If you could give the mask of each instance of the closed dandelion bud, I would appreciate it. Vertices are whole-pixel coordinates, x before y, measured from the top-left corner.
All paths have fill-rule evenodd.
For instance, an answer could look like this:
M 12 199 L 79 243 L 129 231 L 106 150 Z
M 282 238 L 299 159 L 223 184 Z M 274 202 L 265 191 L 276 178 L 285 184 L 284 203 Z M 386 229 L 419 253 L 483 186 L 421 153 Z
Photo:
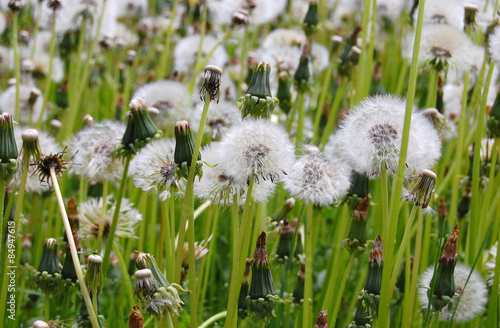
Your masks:
M 242 119 L 249 115 L 256 118 L 269 118 L 273 110 L 278 104 L 278 98 L 272 97 L 270 89 L 270 74 L 271 68 L 269 64 L 265 62 L 260 62 L 255 65 L 250 83 L 247 91 L 245 95 L 239 98 L 238 103 L 241 111 Z
M 278 85 L 277 96 L 281 110 L 286 114 L 288 114 L 292 108 L 292 96 L 290 88 L 291 87 L 289 74 L 285 71 L 278 74 Z
M 362 200 L 369 195 L 369 177 L 365 174 L 359 173 L 354 169 L 351 175 L 350 181 L 351 186 L 344 200 L 348 203 L 350 209 L 354 211 Z
M 366 283 L 364 289 L 364 297 L 367 303 L 370 307 L 372 312 L 375 313 L 377 312 L 379 305 L 379 301 L 382 281 L 383 267 L 383 246 L 382 241 L 380 235 L 377 236 L 373 244 L 372 250 L 370 252 L 368 273 Z
M 464 192 L 457 206 L 457 217 L 459 221 L 463 219 L 467 214 L 469 212 L 471 197 L 471 186 L 469 181 L 467 181 Z
M 40 273 L 45 271 L 50 274 L 57 273 L 55 272 L 60 272 L 59 263 L 59 259 L 57 254 L 58 252 L 58 244 L 57 240 L 53 238 L 48 238 L 50 239 L 45 240 L 44 246 L 41 258 L 39 265 L 37 269 Z
M 268 324 L 272 317 L 275 316 L 274 305 L 275 300 L 276 301 L 284 302 L 275 294 L 274 285 L 266 249 L 266 235 L 263 231 L 258 238 L 256 248 L 253 255 L 252 275 L 252 279 L 247 299 L 248 312 L 250 316 L 249 322 L 253 323 L 262 322 Z
M 423 210 L 428 207 L 431 196 L 435 189 L 435 182 L 437 178 L 436 174 L 430 170 L 424 169 L 413 182 L 409 190 L 403 190 L 405 200 L 413 202 L 417 206 L 421 206 Z
M 101 293 L 102 287 L 103 274 L 102 271 L 102 264 L 103 260 L 101 256 L 100 257 L 95 251 L 94 254 L 89 256 L 88 259 L 87 270 L 85 276 L 85 283 L 88 289 L 95 294 Z
M 354 320 L 349 324 L 348 328 L 362 328 L 371 327 L 372 319 L 371 310 L 370 312 L 370 307 L 366 302 L 365 296 L 363 291 L 358 296 L 358 300 L 355 313 Z
M 62 278 L 64 279 L 68 279 L 73 282 L 77 282 L 77 275 L 74 266 L 73 258 L 72 258 L 70 249 L 69 244 L 66 244 L 66 254 L 65 259 L 61 273 Z M 77 250 L 80 250 L 80 243 L 76 227 L 73 227 L 72 229 L 75 245 Z M 67 243 L 67 238 L 65 234 L 65 240 Z
M 457 261 L 458 243 L 458 236 L 459 234 L 458 225 L 456 225 L 452 233 L 444 247 L 443 254 L 439 259 L 437 269 L 432 278 L 430 284 L 430 286 L 434 285 L 433 295 L 431 295 L 431 289 L 428 290 L 428 298 L 433 310 L 438 312 L 450 303 L 451 299 L 454 295 L 456 290 L 455 287 L 454 272 Z
M 464 28 L 471 27 L 474 31 L 477 25 L 476 22 L 476 14 L 477 14 L 479 10 L 477 5 L 470 3 L 468 3 L 464 5 L 465 14 L 464 15 Z
M 82 298 L 79 314 L 77 317 L 77 321 L 76 323 L 77 327 L 92 327 L 91 323 L 90 322 L 89 314 L 84 299 Z M 97 311 L 98 315 L 102 314 L 101 313 L 100 300 L 100 293 L 97 293 Z M 90 292 L 89 290 L 90 299 L 93 300 L 94 295 L 91 290 Z M 99 317 L 99 319 L 102 323 L 103 318 Z
M 313 34 L 317 28 L 319 22 L 318 9 L 318 4 L 317 0 L 310 0 L 309 3 L 309 7 L 304 19 L 303 23 L 303 27 L 304 31 L 307 37 Z
M 132 100 L 129 106 L 131 111 L 128 115 L 128 120 L 126 129 L 122 139 L 122 147 L 117 149 L 118 155 L 127 156 L 135 153 L 153 139 L 161 137 L 161 131 L 157 129 L 149 116 L 146 104 L 142 98 L 137 98 Z
M 11 115 L 7 113 L 3 113 L 0 117 L 0 177 L 8 184 L 12 178 L 18 166 L 17 157 L 18 159 L 18 151 L 14 135 L 13 123 L 13 119 Z
M 156 290 L 156 280 L 153 276 L 151 270 L 147 269 L 141 269 L 135 272 L 136 282 L 134 286 L 134 293 L 137 298 L 147 304 L 154 298 L 154 294 Z
M 194 150 L 195 146 L 195 141 L 191 130 L 188 121 L 181 121 L 176 123 L 174 129 L 176 142 L 175 145 L 174 157 L 174 161 L 177 166 L 177 176 L 183 177 L 187 179 L 188 175 L 189 167 L 191 164 Z M 202 169 L 203 163 L 201 160 L 201 153 L 198 154 L 196 169 L 196 174 L 200 178 L 202 177 L 203 173 Z
M 282 225 L 280 230 L 278 246 L 276 252 L 276 256 L 280 259 L 287 259 L 290 257 L 291 247 L 293 239 L 294 228 L 289 225 L 288 219 L 284 218 L 282 221 Z
M 318 313 L 314 327 L 315 328 L 327 328 L 329 327 L 327 321 L 327 310 L 323 310 Z
M 220 79 L 223 72 L 221 68 L 217 66 L 213 65 L 207 65 L 204 69 L 204 74 L 205 72 L 203 84 L 200 90 L 200 99 L 204 102 L 208 95 L 209 102 L 216 99 L 219 103 L 220 91 Z
M 370 197 L 368 194 L 364 199 L 359 202 L 357 206 L 353 212 L 352 222 L 349 230 L 348 237 L 344 242 L 344 245 L 348 247 L 357 256 L 361 255 L 365 251 L 367 244 L 367 232 L 366 225 L 367 227 L 368 210 L 370 203 Z
M 278 224 L 279 222 L 288 216 L 288 215 L 294 207 L 295 203 L 295 199 L 293 198 L 288 198 L 283 204 L 270 218 L 271 222 Z
M 144 319 L 137 305 L 134 305 L 132 310 L 129 316 L 129 328 L 144 328 Z
M 361 54 L 361 50 L 360 48 L 356 46 L 351 46 L 353 47 L 350 47 L 345 57 L 345 61 L 344 59 L 343 61 L 341 56 L 341 61 L 338 67 L 339 74 L 344 77 L 346 77 L 350 76 L 352 69 L 358 64 L 360 55 Z
M 304 249 L 302 241 L 302 237 L 301 230 L 299 229 L 297 230 L 296 245 L 294 255 L 295 257 L 299 257 L 299 256 L 304 254 Z M 298 222 L 298 218 L 292 218 L 290 225 L 294 230 Z
M 56 11 L 62 8 L 62 5 L 60 0 L 49 0 L 47 4 L 48 8 L 54 11 Z
M 309 87 L 310 73 L 309 69 L 310 57 L 310 47 L 311 45 L 308 41 L 304 46 L 303 52 L 300 59 L 298 67 L 294 75 L 295 84 L 298 91 L 302 93 L 308 91 Z
M 301 262 L 301 268 L 297 276 L 297 280 L 293 291 L 293 302 L 299 304 L 303 302 L 304 297 L 305 277 L 305 266 L 306 262 L 305 261 L 305 257 Z
M 22 248 L 20 262 L 22 265 L 27 264 L 31 264 L 31 258 L 32 260 L 31 252 L 31 248 L 32 244 L 31 239 L 31 235 L 32 234 L 28 233 L 23 236 L 22 244 Z
M 249 287 L 249 278 L 250 272 L 253 262 L 254 261 L 248 258 L 247 258 L 244 272 L 244 276 L 240 290 L 238 301 L 238 316 L 241 320 L 242 319 L 246 318 L 247 314 L 247 308 L 248 308 L 247 304 L 246 299 L 248 295 Z

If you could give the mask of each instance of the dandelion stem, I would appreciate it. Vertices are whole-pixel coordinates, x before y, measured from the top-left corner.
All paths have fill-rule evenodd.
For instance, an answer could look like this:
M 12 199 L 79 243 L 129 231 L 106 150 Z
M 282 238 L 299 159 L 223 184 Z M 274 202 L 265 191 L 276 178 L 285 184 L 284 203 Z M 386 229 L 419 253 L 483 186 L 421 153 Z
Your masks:
M 340 308 L 340 303 L 347 283 L 347 279 L 350 277 L 350 273 L 356 257 L 352 254 L 351 253 L 348 264 L 345 270 L 339 290 L 335 293 L 335 301 L 332 312 L 331 320 L 336 320 L 338 312 Z M 333 323 L 332 326 L 334 326 Z
M 178 5 L 180 0 L 173 1 L 173 5 L 171 13 L 171 18 L 167 30 L 165 38 L 165 43 L 164 47 L 160 56 L 159 64 L 157 70 L 159 79 L 165 78 L 169 63 L 168 56 L 170 52 L 170 48 L 172 39 L 172 34 L 174 30 L 173 26 L 177 13 Z
M 333 130 L 337 121 L 337 113 L 346 90 L 349 84 L 349 79 L 344 77 L 341 82 L 337 89 L 334 100 L 330 108 L 327 123 L 322 135 L 320 144 L 322 149 L 324 149 L 329 137 Z
M 491 60 L 489 67 L 486 82 L 484 86 L 480 107 L 476 120 L 478 122 L 475 134 L 475 141 L 471 187 L 472 194 L 471 195 L 471 212 L 469 228 L 471 243 L 469 243 L 470 248 L 467 249 L 468 258 L 468 262 L 472 263 L 474 256 L 477 252 L 481 238 L 479 227 L 481 223 L 480 216 L 479 218 L 480 209 L 481 193 L 479 192 L 480 172 L 481 158 L 480 160 L 481 142 L 485 129 L 486 105 L 487 101 L 488 91 L 492 78 L 495 62 Z M 484 62 L 485 60 L 486 62 L 488 54 L 485 54 Z
M 109 232 L 107 238 L 103 260 L 103 272 L 106 273 L 108 268 L 109 260 L 110 253 L 113 245 L 113 242 L 117 226 L 123 196 L 127 179 L 127 177 L 131 156 L 126 156 L 125 160 L 122 178 L 120 182 L 120 186 L 118 192 L 116 196 L 116 203 L 112 221 Z
M 389 224 L 389 233 L 384 245 L 384 266 L 378 316 L 378 320 L 379 327 L 389 327 L 390 320 L 388 315 L 390 301 L 392 294 L 389 288 L 389 284 L 391 273 L 390 269 L 393 267 L 393 261 L 394 241 L 396 234 L 400 209 L 401 195 L 403 184 L 408 147 L 410 126 L 416 87 L 416 83 L 418 70 L 418 62 L 425 4 L 425 0 L 420 0 L 419 5 L 418 17 L 413 50 L 412 60 L 408 85 L 404 125 L 397 174 L 394 190 L 391 203 L 391 212 Z
M 47 323 L 50 319 L 50 295 L 49 293 L 45 293 L 44 302 L 44 319 Z
M 98 228 L 98 235 L 95 247 L 96 247 L 98 255 L 99 253 L 100 255 L 102 248 L 102 241 L 103 237 L 104 225 L 102 221 L 105 216 L 107 208 L 107 204 L 108 188 L 109 184 L 107 179 L 103 182 L 102 197 L 102 201 L 101 216 L 101 221 Z
M 2 245 L 6 245 L 4 241 L 5 229 L 6 220 L 4 220 L 4 208 L 5 192 L 5 188 L 6 184 L 3 178 L 0 178 L 0 211 L 2 222 L 0 229 L 0 241 Z M 2 287 L 0 296 L 1 304 L 6 304 L 7 292 L 8 280 L 4 273 L 4 269 L 7 265 L 7 258 L 5 255 L 5 251 L 6 247 L 2 247 L 2 256 L 0 259 L 1 263 L 0 268 L 1 268 L 0 272 L 2 275 Z M 0 313 L 0 325 L 3 325 L 4 321 L 4 318 L 6 311 L 2 310 Z
M 200 328 L 204 328 L 208 327 L 212 324 L 221 319 L 226 317 L 227 313 L 227 311 L 223 311 L 216 314 L 209 318 L 198 327 Z
M 60 210 L 65 229 L 66 234 L 70 250 L 78 280 L 80 287 L 80 291 L 84 300 L 93 328 L 98 328 L 99 324 L 92 307 L 92 302 L 90 298 L 89 293 L 85 284 L 84 278 L 80 264 L 77 251 L 74 240 L 73 235 L 60 190 L 56 174 L 54 168 L 50 168 L 50 175 Z
M 311 326 L 313 303 L 312 287 L 313 283 L 312 271 L 314 251 L 312 248 L 313 220 L 313 203 L 309 201 L 306 205 L 306 218 L 304 222 L 306 229 L 305 249 L 306 253 L 305 278 L 304 294 L 303 311 L 302 326 L 307 327 Z M 289 255 L 293 258 L 293 253 Z
M 15 73 L 16 83 L 15 108 L 15 121 L 20 121 L 20 62 L 20 56 L 18 46 L 18 26 L 19 12 L 13 12 L 12 21 L 12 41 L 14 56 Z
M 296 143 L 296 152 L 297 154 L 301 154 L 303 150 L 304 147 L 303 142 L 304 137 L 303 136 L 304 123 L 305 115 L 305 94 L 304 92 L 300 92 L 298 96 L 299 98 L 298 120 L 297 122 Z
M 122 283 L 125 287 L 130 305 L 134 304 L 133 295 L 132 291 L 133 287 L 130 280 L 130 276 L 128 272 L 127 263 L 124 258 L 122 253 L 123 253 L 119 248 L 118 244 L 115 241 L 113 244 L 113 249 L 115 252 L 119 262 L 122 277 Z
M 241 283 L 243 278 L 242 270 L 248 253 L 250 235 L 246 232 L 249 232 L 251 228 L 253 215 L 252 217 L 249 213 L 253 207 L 253 199 L 252 194 L 255 178 L 254 176 L 251 176 L 249 182 L 245 204 L 239 231 L 236 250 L 236 260 L 233 264 L 231 275 L 231 281 L 230 286 L 226 320 L 224 328 L 229 328 L 233 326 L 234 314 L 237 304 L 236 300 L 237 300 Z
M 337 67 L 333 58 L 329 58 L 331 63 L 328 67 L 323 81 L 321 93 L 320 93 L 317 105 L 314 121 L 313 134 L 313 140 L 315 141 L 319 140 L 319 128 L 320 124 L 327 93 L 329 89 L 330 84 L 333 70 Z
M 55 52 L 56 30 L 55 31 L 56 21 L 56 12 L 57 11 L 53 10 L 52 15 L 52 21 L 51 36 L 49 48 L 49 63 L 48 70 L 46 78 L 45 93 L 44 92 L 45 98 L 44 96 L 42 107 L 38 119 L 37 123 L 39 127 L 42 125 L 42 120 L 45 109 L 49 98 L 50 92 L 52 85 L 52 80 L 53 60 Z M 30 114 L 30 124 L 32 119 Z
M 498 251 L 500 244 L 500 232 L 499 234 L 500 226 L 500 220 L 497 219 L 496 222 L 497 242 L 497 252 L 495 264 L 494 276 L 493 283 L 489 299 L 487 317 L 487 327 L 497 327 L 499 318 L 498 317 L 499 283 L 500 285 L 500 255 Z M 500 203 L 498 201 L 496 211 L 496 218 L 500 217 Z M 495 139 L 495 147 L 499 147 L 498 143 L 499 139 Z
M 240 74 L 237 86 L 238 86 L 237 91 L 237 95 L 238 99 L 241 95 L 242 91 L 242 84 L 244 80 L 245 72 L 246 67 L 247 69 L 247 55 L 248 41 L 247 43 L 248 37 L 248 25 L 247 23 L 244 27 L 244 35 L 241 44 L 240 66 Z

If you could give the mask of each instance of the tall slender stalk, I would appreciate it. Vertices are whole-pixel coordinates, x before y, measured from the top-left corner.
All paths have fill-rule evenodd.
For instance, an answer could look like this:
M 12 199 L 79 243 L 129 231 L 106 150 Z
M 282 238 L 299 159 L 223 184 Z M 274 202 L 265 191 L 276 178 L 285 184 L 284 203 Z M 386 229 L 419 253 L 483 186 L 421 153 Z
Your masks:
M 20 121 L 20 62 L 20 58 L 18 46 L 18 26 L 19 12 L 15 11 L 12 16 L 12 41 L 14 56 L 14 65 L 16 82 L 15 109 L 15 116 L 14 114 L 15 121 Z
M 50 168 L 50 175 L 53 186 L 56 196 L 62 218 L 64 225 L 67 238 L 72 258 L 80 287 L 80 291 L 84 300 L 91 322 L 93 328 L 98 328 L 99 324 L 92 307 L 92 301 L 86 286 L 77 251 L 71 228 L 68 217 L 66 211 L 64 203 L 60 190 L 57 178 L 54 167 Z
M 403 132 L 397 175 L 391 203 L 391 214 L 389 224 L 389 230 L 388 239 L 384 242 L 385 246 L 384 253 L 384 266 L 378 316 L 378 322 L 380 327 L 389 327 L 390 320 L 388 316 L 390 300 L 392 296 L 389 286 L 389 282 L 393 265 L 394 240 L 397 229 L 401 198 L 406 160 L 408 150 L 409 134 L 413 105 L 416 87 L 419 54 L 425 4 L 425 0 L 420 0 L 417 24 L 409 79 Z
M 45 98 L 44 96 L 42 107 L 37 121 L 39 128 L 42 124 L 42 120 L 45 109 L 47 104 L 51 89 L 52 85 L 53 57 L 54 59 L 55 50 L 56 32 L 55 28 L 56 24 L 56 12 L 54 9 L 52 15 L 53 21 L 52 19 L 51 36 L 49 48 L 49 63 L 48 70 L 46 78 L 45 93 L 44 92 Z M 30 120 L 31 122 L 31 117 Z
M 303 310 L 303 315 L 302 326 L 307 327 L 311 326 L 312 315 L 313 311 L 313 298 L 312 289 L 313 283 L 312 278 L 313 260 L 314 252 L 312 243 L 313 225 L 313 202 L 308 202 L 306 206 L 306 219 L 304 223 L 306 227 L 306 239 L 305 248 L 306 254 L 305 277 L 304 295 Z M 292 254 L 289 256 L 293 256 L 293 252 Z

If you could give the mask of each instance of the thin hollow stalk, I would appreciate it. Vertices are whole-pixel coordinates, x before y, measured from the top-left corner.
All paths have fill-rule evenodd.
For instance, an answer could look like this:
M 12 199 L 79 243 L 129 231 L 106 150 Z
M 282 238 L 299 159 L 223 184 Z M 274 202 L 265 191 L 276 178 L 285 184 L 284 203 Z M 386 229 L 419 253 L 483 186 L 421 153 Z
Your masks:
M 132 290 L 133 292 L 133 287 L 130 280 L 130 277 L 125 259 L 123 256 L 122 252 L 119 248 L 118 244 L 115 241 L 113 244 L 113 248 L 115 252 L 119 262 L 122 278 L 122 283 L 126 289 L 128 298 L 129 304 L 130 305 L 134 304 L 133 295 Z
M 118 192 L 116 196 L 116 203 L 112 221 L 106 243 L 105 251 L 103 259 L 103 272 L 107 272 L 109 262 L 109 258 L 112 247 L 115 234 L 117 226 L 119 214 L 126 183 L 129 166 L 131 160 L 131 156 L 126 156 L 125 160 L 122 178 L 120 182 L 120 186 Z
M 173 26 L 177 12 L 178 6 L 180 0 L 173 1 L 173 5 L 171 13 L 171 19 L 168 26 L 165 38 L 165 44 L 161 54 L 157 71 L 158 73 L 158 79 L 164 79 L 167 71 L 168 61 L 168 56 L 170 52 L 170 48 L 172 39 L 172 34 L 174 30 Z
M 72 258 L 80 287 L 80 291 L 84 300 L 91 322 L 93 328 L 98 328 L 99 326 L 97 318 L 94 313 L 91 300 L 86 286 L 74 240 L 73 235 L 67 214 L 64 206 L 64 202 L 61 194 L 57 178 L 54 168 L 50 168 L 50 175 L 60 210 L 65 229 L 66 234 Z
M 500 272 L 500 257 L 498 251 L 498 247 L 500 247 L 500 233 L 498 233 L 500 226 L 500 220 L 496 219 L 497 243 L 497 254 L 495 264 L 494 276 L 493 283 L 490 295 L 488 304 L 487 319 L 486 327 L 497 327 L 498 321 L 498 306 L 499 294 Z M 496 214 L 497 218 L 500 217 L 500 202 L 497 203 Z M 498 143 L 499 139 L 495 139 L 495 143 Z M 497 149 L 500 146 L 496 145 Z
M 15 71 L 16 84 L 15 107 L 15 117 L 14 115 L 16 121 L 20 121 L 20 59 L 18 45 L 18 24 L 19 12 L 14 12 L 12 18 L 12 42 L 13 46 Z
M 335 302 L 333 308 L 331 312 L 332 313 L 331 320 L 335 320 L 331 322 L 334 323 L 337 318 L 338 312 L 340 308 L 340 301 L 341 303 L 343 293 L 347 283 L 347 280 L 350 276 L 350 274 L 355 258 L 351 253 L 348 264 L 345 270 L 343 278 L 338 291 L 335 294 Z
M 470 247 L 467 249 L 468 261 L 471 264 L 477 251 L 481 240 L 480 231 L 477 231 L 480 224 L 480 216 L 479 218 L 480 209 L 481 193 L 479 192 L 480 172 L 480 164 L 481 166 L 480 158 L 481 142 L 485 129 L 486 107 L 488 91 L 492 78 L 495 62 L 491 60 L 489 67 L 486 82 L 483 89 L 480 108 L 476 118 L 477 124 L 477 128 L 475 134 L 475 142 L 472 173 L 471 188 L 472 193 L 471 198 L 471 212 L 469 228 L 470 236 L 474 242 L 469 243 Z M 485 62 L 486 58 L 487 54 L 485 54 Z
M 102 205 L 103 203 L 101 210 L 101 218 L 104 218 L 107 208 L 107 204 L 108 188 L 109 184 L 108 180 L 103 181 L 102 198 Z M 102 243 L 104 227 L 104 224 L 99 224 L 97 241 L 95 246 L 97 250 L 98 254 L 99 252 L 99 255 L 102 249 Z
M 198 327 L 201 328 L 206 328 L 208 327 L 217 321 L 221 319 L 226 317 L 227 313 L 227 311 L 223 311 L 216 314 L 209 318 Z
M 381 220 L 382 224 L 382 228 L 384 240 L 388 239 L 389 215 L 389 208 L 388 179 L 387 170 L 383 165 L 381 168 L 381 186 L 382 208 L 382 216 Z
M 300 92 L 298 96 L 299 98 L 299 102 L 298 119 L 297 123 L 296 142 L 296 151 L 299 155 L 302 151 L 303 147 L 303 131 L 304 127 L 305 111 L 305 93 L 301 92 Z
M 229 296 L 228 301 L 226 322 L 224 327 L 228 328 L 232 327 L 234 319 L 233 318 L 237 303 L 236 301 L 238 297 L 239 290 L 243 277 L 242 272 L 249 246 L 248 240 L 250 239 L 247 232 L 250 231 L 252 223 L 252 216 L 249 215 L 253 206 L 253 200 L 252 193 L 255 179 L 252 175 L 250 178 L 245 205 L 237 241 L 236 256 L 236 261 L 233 265 L 231 275 L 231 282 L 229 288 Z M 241 279 L 239 279 L 239 275 L 242 275 Z
M 241 44 L 240 67 L 240 74 L 237 86 L 238 86 L 237 91 L 237 96 L 240 97 L 242 91 L 241 88 L 242 84 L 244 80 L 245 72 L 246 67 L 247 69 L 247 55 L 248 41 L 247 43 L 248 35 L 248 25 L 247 23 L 244 27 L 244 33 L 243 38 Z
M 315 118 L 314 119 L 313 138 L 314 142 L 319 140 L 319 128 L 323 111 L 323 107 L 325 103 L 327 93 L 330 85 L 332 74 L 334 69 L 338 65 L 335 65 L 333 60 L 330 60 L 331 64 L 328 67 L 326 72 L 316 108 Z
M 305 248 L 306 254 L 305 277 L 304 295 L 303 310 L 303 317 L 302 323 L 303 327 L 307 327 L 311 326 L 312 315 L 313 309 L 313 301 L 312 288 L 313 284 L 312 279 L 312 271 L 314 251 L 312 247 L 313 221 L 313 202 L 308 202 L 306 206 L 306 219 L 304 223 L 306 227 L 306 237 Z M 289 255 L 293 258 L 293 253 Z
M 384 252 L 384 266 L 378 316 L 378 322 L 380 327 L 389 327 L 390 320 L 388 315 L 389 311 L 389 305 L 392 294 L 389 288 L 389 283 L 393 261 L 394 239 L 396 235 L 401 198 L 406 160 L 408 150 L 409 134 L 414 99 L 416 87 L 419 54 L 425 4 L 425 0 L 420 0 L 417 24 L 409 79 L 406 106 L 404 125 L 402 138 L 398 168 L 394 192 L 392 195 L 390 225 L 388 238 L 384 243 L 385 247 Z

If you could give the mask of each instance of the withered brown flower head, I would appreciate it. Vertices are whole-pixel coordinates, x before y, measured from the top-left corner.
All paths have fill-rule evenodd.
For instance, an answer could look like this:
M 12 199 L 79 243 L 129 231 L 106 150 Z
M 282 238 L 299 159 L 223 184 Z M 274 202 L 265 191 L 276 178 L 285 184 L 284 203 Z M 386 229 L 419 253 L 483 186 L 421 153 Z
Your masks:
M 129 327 L 132 328 L 144 328 L 144 319 L 137 305 L 135 305 L 134 304 L 133 309 L 129 316 Z
M 327 328 L 329 327 L 327 321 L 327 310 L 322 310 L 324 311 L 320 311 L 317 316 L 316 321 L 314 328 Z
M 371 196 L 367 195 L 359 202 L 354 211 L 354 214 L 355 218 L 360 219 L 367 219 L 369 212 L 368 214 L 368 210 L 370 203 L 370 197 Z
M 268 265 L 269 263 L 266 247 L 266 234 L 263 230 L 258 238 L 256 245 L 256 248 L 253 254 L 254 261 L 257 266 Z
M 288 236 L 293 234 L 295 229 L 295 225 L 293 226 L 289 224 L 289 220 L 286 218 L 285 218 L 281 221 L 283 221 L 283 224 L 280 231 L 280 235 L 283 236 Z
M 249 284 L 249 277 L 252 265 L 253 265 L 254 261 L 254 260 L 247 258 L 246 261 L 244 272 L 243 284 Z
M 448 263 L 457 261 L 456 257 L 458 252 L 458 242 L 459 234 L 458 225 L 455 225 L 455 226 L 452 233 L 448 239 L 447 244 L 446 242 L 443 252 L 443 256 L 438 260 L 442 263 L 444 261 L 448 262 Z
M 68 217 L 71 227 L 78 226 L 78 224 L 79 220 L 77 207 L 75 199 L 73 197 L 69 197 L 68 200 Z
M 378 234 L 375 240 L 371 251 L 369 256 L 370 260 L 369 260 L 371 265 L 373 265 L 375 261 L 380 266 L 383 262 L 383 245 L 380 234 L 379 236 Z
M 444 197 L 440 197 L 439 200 L 439 205 L 438 214 L 440 218 L 444 218 L 448 216 L 448 212 L 445 201 Z
M 66 148 L 61 153 L 51 154 L 47 156 L 42 156 L 37 162 L 32 165 L 36 165 L 36 172 L 38 172 L 39 178 L 42 183 L 45 179 L 48 184 L 49 182 L 51 168 L 55 171 L 56 176 L 59 178 L 67 167 L 65 166 L 69 163 L 62 158 L 66 152 Z

